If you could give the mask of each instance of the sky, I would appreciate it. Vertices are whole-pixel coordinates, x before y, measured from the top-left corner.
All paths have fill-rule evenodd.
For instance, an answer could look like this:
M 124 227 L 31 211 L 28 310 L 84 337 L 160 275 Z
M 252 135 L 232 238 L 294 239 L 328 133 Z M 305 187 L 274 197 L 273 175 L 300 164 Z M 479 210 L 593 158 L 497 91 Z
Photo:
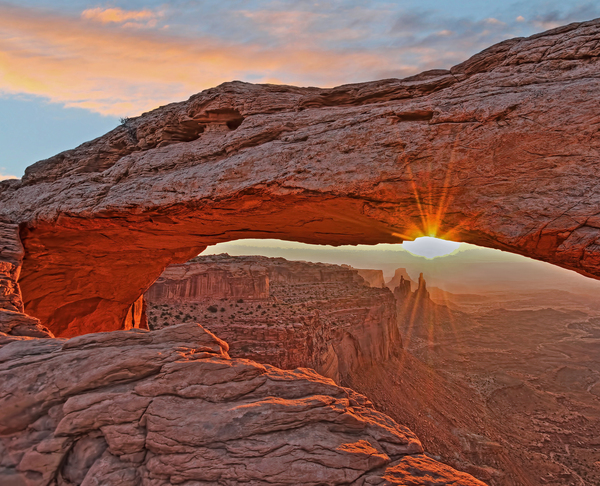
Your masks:
M 501 2 L 485 0 L 319 1 L 291 0 L 183 0 L 168 2 L 133 0 L 94 1 L 38 0 L 0 1 L 0 178 L 21 177 L 26 166 L 99 136 L 118 125 L 120 117 L 135 116 L 169 102 L 184 100 L 197 92 L 231 80 L 329 87 L 347 83 L 394 77 L 403 77 L 434 68 L 448 68 L 503 39 L 528 35 L 571 22 L 600 17 L 600 1 L 509 0 Z
M 201 255 L 226 253 L 233 255 L 262 255 L 270 257 L 282 257 L 287 259 L 338 264 L 348 264 L 356 268 L 382 269 L 386 282 L 390 280 L 398 268 L 405 268 L 415 283 L 423 272 L 429 287 L 436 287 L 454 293 L 480 294 L 490 292 L 516 293 L 524 295 L 528 293 L 548 290 L 574 293 L 593 297 L 596 301 L 600 286 L 600 281 L 584 277 L 576 272 L 514 254 L 463 243 L 457 243 L 437 240 L 437 246 L 433 238 L 418 238 L 414 243 L 347 246 L 311 245 L 287 241 L 247 239 L 221 243 L 208 247 Z M 441 256 L 432 256 L 433 250 Z M 443 251 L 451 251 L 442 257 Z

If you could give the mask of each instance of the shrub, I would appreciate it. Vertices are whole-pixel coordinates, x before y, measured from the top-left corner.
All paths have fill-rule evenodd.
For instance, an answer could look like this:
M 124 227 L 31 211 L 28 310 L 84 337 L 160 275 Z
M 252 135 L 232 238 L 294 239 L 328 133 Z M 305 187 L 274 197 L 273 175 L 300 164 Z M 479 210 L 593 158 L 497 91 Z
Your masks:
M 244 300 L 240 298 L 240 299 L 237 300 L 237 303 L 244 303 Z
M 214 313 L 218 312 L 218 308 L 216 306 L 212 305 L 207 308 L 208 311 Z

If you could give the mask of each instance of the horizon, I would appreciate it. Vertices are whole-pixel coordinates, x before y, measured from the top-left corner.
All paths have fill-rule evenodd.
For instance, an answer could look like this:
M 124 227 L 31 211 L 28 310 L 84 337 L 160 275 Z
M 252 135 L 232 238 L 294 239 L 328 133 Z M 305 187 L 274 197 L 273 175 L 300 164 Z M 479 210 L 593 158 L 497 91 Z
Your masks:
M 462 243 L 459 248 L 451 253 L 433 258 L 428 258 L 410 252 L 400 244 L 352 245 L 331 246 L 327 245 L 316 245 L 280 240 L 241 239 L 209 246 L 199 256 L 227 253 L 231 256 L 264 256 L 273 258 L 280 257 L 292 261 L 307 261 L 341 265 L 346 264 L 358 269 L 382 270 L 386 283 L 390 280 L 397 268 L 405 268 L 412 280 L 416 282 L 421 271 L 429 286 L 455 293 L 486 293 L 509 289 L 522 292 L 532 287 L 541 290 L 565 290 L 587 295 L 600 291 L 600 281 L 561 267 L 513 253 Z

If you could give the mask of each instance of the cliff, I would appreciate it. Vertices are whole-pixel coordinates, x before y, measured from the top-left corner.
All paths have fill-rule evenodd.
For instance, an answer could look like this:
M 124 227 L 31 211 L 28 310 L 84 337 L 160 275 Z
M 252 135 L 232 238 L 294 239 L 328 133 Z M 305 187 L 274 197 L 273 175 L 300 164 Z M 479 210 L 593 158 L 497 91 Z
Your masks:
M 178 320 L 203 322 L 206 327 L 227 341 L 233 356 L 246 357 L 287 369 L 310 367 L 340 383 L 351 370 L 367 364 L 386 360 L 401 348 L 394 298 L 388 289 L 369 287 L 360 275 L 360 270 L 345 266 L 294 261 L 256 256 L 231 257 L 224 254 L 198 257 L 185 264 L 170 267 L 146 293 L 150 308 L 149 312 L 150 324 L 155 330 Z M 189 289 L 189 279 L 202 279 L 211 274 L 214 289 L 236 287 L 240 292 L 226 296 L 222 293 L 202 292 L 202 287 L 195 287 L 196 292 L 184 298 L 181 292 L 173 301 L 163 298 L 165 281 L 169 281 L 169 288 Z M 255 289 L 261 286 L 266 277 L 268 282 L 266 292 L 258 301 Z M 215 266 L 226 270 L 214 273 Z
M 153 332 L 135 330 L 93 334 L 70 339 L 8 338 L 0 332 L 0 484 L 39 486 L 51 484 L 120 486 L 188 484 L 210 484 L 351 485 L 484 486 L 481 482 L 425 456 L 419 441 L 412 432 L 376 410 L 366 398 L 308 370 L 285 371 L 246 360 L 229 358 L 227 344 L 195 324 L 184 324 Z
M 236 299 L 263 300 L 269 298 L 269 276 L 266 268 L 258 262 L 250 262 L 246 265 L 236 264 L 230 264 L 226 261 L 208 257 L 201 260 L 196 260 L 183 264 L 169 266 L 145 294 L 145 298 L 153 303 L 192 302 L 199 302 L 223 299 Z

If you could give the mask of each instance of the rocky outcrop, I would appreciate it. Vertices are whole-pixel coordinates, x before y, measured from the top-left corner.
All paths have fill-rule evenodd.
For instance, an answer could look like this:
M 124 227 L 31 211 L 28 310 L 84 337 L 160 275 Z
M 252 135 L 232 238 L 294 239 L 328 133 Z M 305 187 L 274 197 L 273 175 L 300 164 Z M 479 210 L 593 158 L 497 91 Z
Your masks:
M 147 312 L 147 305 L 143 295 L 132 304 L 127 314 L 124 322 L 123 329 L 126 330 L 137 328 L 144 329 L 148 329 Z
M 19 277 L 24 251 L 18 235 L 18 226 L 0 222 L 0 310 L 7 310 L 17 312 L 23 312 L 23 305 L 20 290 L 17 282 Z
M 423 273 L 420 273 L 418 280 L 418 286 L 416 292 L 416 298 L 419 300 L 430 300 L 430 297 L 425 278 L 424 279 Z
M 287 371 L 228 356 L 227 344 L 195 324 L 185 324 L 154 332 L 136 330 L 86 335 L 68 340 L 25 338 L 0 346 L 0 481 L 1 485 L 104 485 L 235 484 L 290 484 L 417 485 L 480 486 L 484 484 L 423 455 L 421 444 L 411 431 L 375 410 L 364 397 L 306 369 Z
M 358 270 L 348 266 L 321 263 L 298 261 L 290 261 L 283 258 L 270 258 L 254 256 L 251 259 L 259 259 L 268 266 L 269 278 L 272 285 L 317 285 L 330 283 L 344 285 L 354 285 L 365 286 L 365 281 Z
M 350 372 L 358 367 L 384 361 L 398 352 L 402 345 L 398 329 L 395 300 L 390 290 L 369 287 L 356 269 L 346 266 L 305 262 L 255 256 L 232 257 L 223 254 L 197 257 L 186 264 L 169 267 L 145 295 L 149 304 L 150 325 L 154 329 L 159 329 L 174 322 L 197 321 L 228 342 L 232 356 L 252 359 L 286 369 L 309 367 L 338 382 L 343 382 Z M 212 287 L 197 287 L 198 291 L 186 298 L 180 293 L 171 301 L 163 297 L 164 280 L 169 280 L 171 288 L 189 288 L 189 277 L 203 279 L 209 273 L 212 279 Z M 256 290 L 266 277 L 269 284 L 258 300 Z M 236 288 L 240 291 L 233 293 L 215 293 L 212 289 Z
M 61 336 L 121 328 L 131 306 L 169 264 L 188 261 L 209 244 L 242 238 L 267 237 L 321 244 L 393 243 L 423 235 L 441 234 L 462 241 L 518 253 L 566 267 L 596 278 L 600 276 L 600 203 L 596 182 L 600 176 L 595 95 L 600 87 L 600 20 L 564 26 L 535 36 L 503 41 L 449 70 L 434 70 L 410 77 L 326 89 L 229 83 L 134 118 L 102 137 L 29 167 L 22 181 L 0 181 L 0 220 L 18 225 L 25 252 L 20 280 L 26 311 Z
M 412 285 L 412 281 L 404 279 L 404 276 L 401 276 L 397 286 L 395 286 L 394 290 L 394 294 L 398 299 L 403 300 L 407 298 L 413 292 L 411 291 Z

